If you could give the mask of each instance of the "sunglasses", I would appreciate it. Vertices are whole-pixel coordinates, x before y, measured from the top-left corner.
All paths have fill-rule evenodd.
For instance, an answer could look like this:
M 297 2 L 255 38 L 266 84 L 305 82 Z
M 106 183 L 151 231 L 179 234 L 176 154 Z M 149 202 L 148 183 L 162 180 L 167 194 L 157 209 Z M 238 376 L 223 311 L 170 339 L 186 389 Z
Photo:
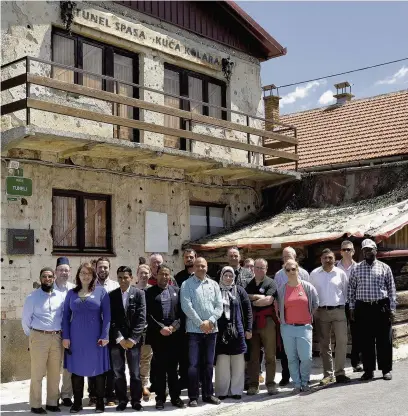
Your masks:
M 345 248 L 343 249 L 340 250 L 343 251 L 349 252 L 353 250 L 354 249 L 348 248 Z
M 295 268 L 291 268 L 289 269 L 285 268 L 286 272 L 288 272 L 293 271 L 291 272 L 298 270 Z

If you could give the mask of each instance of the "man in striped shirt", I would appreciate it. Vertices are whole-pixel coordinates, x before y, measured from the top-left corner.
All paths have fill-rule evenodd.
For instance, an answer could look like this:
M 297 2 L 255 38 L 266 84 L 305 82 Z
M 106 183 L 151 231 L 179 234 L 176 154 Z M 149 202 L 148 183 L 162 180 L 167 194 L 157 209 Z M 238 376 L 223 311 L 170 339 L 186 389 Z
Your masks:
M 362 243 L 362 248 L 364 259 L 361 263 L 357 264 L 351 272 L 348 288 L 348 296 L 350 311 L 350 319 L 356 321 L 361 338 L 361 346 L 364 371 L 361 380 L 368 381 L 373 379 L 376 366 L 376 358 L 378 363 L 378 369 L 382 371 L 384 380 L 392 380 L 392 323 L 396 308 L 396 291 L 392 271 L 388 265 L 376 259 L 377 249 L 376 242 L 366 238 Z

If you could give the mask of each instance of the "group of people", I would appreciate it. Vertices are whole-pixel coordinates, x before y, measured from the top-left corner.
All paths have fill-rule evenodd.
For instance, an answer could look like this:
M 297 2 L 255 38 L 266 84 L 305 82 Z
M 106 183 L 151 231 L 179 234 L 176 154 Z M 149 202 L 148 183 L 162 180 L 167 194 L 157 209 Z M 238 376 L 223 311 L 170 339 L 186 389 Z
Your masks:
M 357 264 L 353 259 L 354 247 L 351 241 L 343 241 L 341 245 L 341 260 L 337 262 L 331 249 L 322 250 L 321 265 L 309 274 L 296 262 L 296 251 L 289 246 L 284 249 L 282 255 L 283 268 L 272 278 L 267 276 L 268 264 L 265 259 L 246 259 L 241 267 L 240 249 L 233 247 L 227 250 L 228 263 L 214 278 L 209 277 L 207 261 L 191 249 L 184 250 L 185 269 L 174 275 L 159 253 L 151 254 L 148 264 L 139 264 L 134 278 L 131 267 L 122 266 L 117 269 L 115 281 L 110 278 L 110 261 L 100 257 L 94 264 L 84 263 L 77 270 L 74 284 L 70 282 L 69 258 L 59 257 L 55 270 L 44 267 L 40 273 L 40 287 L 29 295 L 24 304 L 22 324 L 29 341 L 31 360 L 30 404 L 32 413 L 60 412 L 59 399 L 74 413 L 81 412 L 84 389 L 84 377 L 88 378 L 89 405 L 94 405 L 97 413 L 104 412 L 105 405 L 117 405 L 116 410 L 124 411 L 129 401 L 126 374 L 126 362 L 129 370 L 131 407 L 137 411 L 143 411 L 142 400 L 148 400 L 152 391 L 156 392 L 156 409 L 163 409 L 168 395 L 172 405 L 178 408 L 187 407 L 180 397 L 182 389 L 187 388 L 190 408 L 198 406 L 199 392 L 204 403 L 219 404 L 227 397 L 240 400 L 244 391 L 249 395 L 258 394 L 261 380 L 261 362 L 265 362 L 267 392 L 271 395 L 279 392 L 275 380 L 277 353 L 282 361 L 282 377 L 278 385 L 286 386 L 292 378 L 295 393 L 310 390 L 313 324 L 317 329 L 324 374 L 321 384 L 350 382 L 345 373 L 349 320 L 352 339 L 351 361 L 355 372 L 364 371 L 361 379 L 367 381 L 373 378 L 377 362 L 385 380 L 392 380 L 392 337 L 391 326 L 396 306 L 396 293 L 391 268 L 376 258 L 377 248 L 374 241 L 367 239 L 362 242 L 363 261 Z M 47 407 L 42 407 L 42 379 L 47 374 Z M 333 369 L 332 346 L 332 330 L 335 336 L 335 356 Z M 63 368 L 62 387 L 59 391 L 61 364 Z

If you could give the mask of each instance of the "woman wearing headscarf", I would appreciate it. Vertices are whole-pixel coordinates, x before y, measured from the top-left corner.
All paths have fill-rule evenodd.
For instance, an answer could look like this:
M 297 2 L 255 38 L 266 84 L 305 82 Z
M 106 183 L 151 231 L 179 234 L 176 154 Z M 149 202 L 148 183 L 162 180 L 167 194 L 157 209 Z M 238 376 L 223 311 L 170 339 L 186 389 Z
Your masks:
M 216 348 L 215 389 L 215 394 L 222 400 L 229 396 L 237 400 L 241 399 L 244 387 L 245 377 L 245 362 L 244 355 L 247 349 L 245 339 L 250 339 L 252 336 L 252 311 L 251 304 L 245 289 L 240 286 L 234 284 L 235 273 L 232 267 L 228 266 L 222 269 L 219 283 L 223 300 L 223 313 L 218 322 L 218 334 Z

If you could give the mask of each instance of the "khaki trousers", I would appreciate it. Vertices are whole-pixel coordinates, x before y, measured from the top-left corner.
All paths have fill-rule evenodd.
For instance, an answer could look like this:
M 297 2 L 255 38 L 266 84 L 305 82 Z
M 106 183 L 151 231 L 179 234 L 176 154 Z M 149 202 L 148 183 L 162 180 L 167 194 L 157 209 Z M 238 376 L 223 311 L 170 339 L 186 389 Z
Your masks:
M 272 318 L 273 317 L 266 317 L 266 324 L 265 328 L 253 330 L 252 337 L 250 341 L 250 359 L 248 365 L 248 376 L 249 378 L 248 383 L 249 387 L 259 387 L 259 372 L 260 362 L 259 364 L 261 346 L 263 346 L 265 355 L 266 379 L 265 383 L 266 387 L 270 387 L 275 384 L 276 362 L 276 326 Z
M 57 406 L 59 398 L 59 390 L 62 348 L 61 334 L 45 334 L 31 329 L 29 338 L 29 342 L 31 362 L 30 402 L 30 407 L 34 408 L 38 408 L 42 407 L 42 380 L 47 375 L 47 395 L 46 404 L 50 406 Z
M 140 364 L 140 376 L 142 384 L 142 387 L 146 387 L 149 383 L 150 371 L 150 367 L 153 354 L 152 349 L 150 345 L 142 345 L 141 349 Z
M 335 336 L 335 361 L 334 376 L 346 375 L 344 370 L 346 359 L 348 338 L 347 331 L 347 321 L 344 307 L 340 308 L 329 310 L 319 308 L 317 312 L 318 317 L 317 321 L 317 326 L 320 349 L 320 354 L 323 363 L 324 377 L 333 376 L 333 366 L 331 334 L 333 329 Z
M 65 399 L 67 398 L 71 399 L 73 395 L 71 377 L 71 373 L 69 373 L 67 369 L 63 368 L 62 373 L 62 377 L 61 396 L 60 394 L 61 399 Z

